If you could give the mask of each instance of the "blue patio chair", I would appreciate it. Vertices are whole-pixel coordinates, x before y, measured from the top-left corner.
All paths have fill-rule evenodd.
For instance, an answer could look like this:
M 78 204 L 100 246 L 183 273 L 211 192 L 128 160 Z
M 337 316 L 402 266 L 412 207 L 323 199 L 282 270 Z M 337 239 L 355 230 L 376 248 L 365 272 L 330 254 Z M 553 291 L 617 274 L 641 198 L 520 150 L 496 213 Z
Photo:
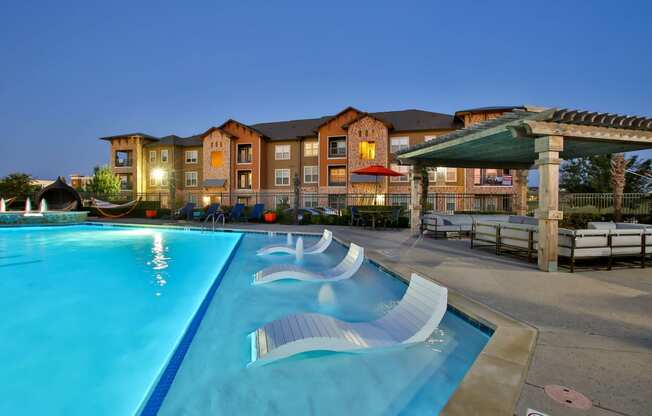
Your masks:
M 252 220 L 261 221 L 264 212 L 265 206 L 264 204 L 260 203 L 256 204 L 255 204 L 250 213 L 248 217 L 245 217 L 245 220 Z
M 204 220 L 211 215 L 215 214 L 219 211 L 220 205 L 219 203 L 214 203 L 209 205 L 205 212 L 200 218 L 200 220 Z
M 189 202 L 186 205 L 179 210 L 177 212 L 175 215 L 175 219 L 180 219 L 185 217 L 185 219 L 189 221 L 192 220 L 193 216 L 194 209 L 196 205 L 195 203 Z
M 356 207 L 350 206 L 352 207 L 349 207 L 351 215 L 351 221 L 350 225 L 355 225 L 359 226 L 361 225 L 365 225 L 366 221 L 365 220 L 359 212 L 358 208 Z
M 242 218 L 244 218 L 244 213 L 245 205 L 241 203 L 237 203 L 231 210 L 229 214 L 228 219 L 230 221 L 238 221 Z

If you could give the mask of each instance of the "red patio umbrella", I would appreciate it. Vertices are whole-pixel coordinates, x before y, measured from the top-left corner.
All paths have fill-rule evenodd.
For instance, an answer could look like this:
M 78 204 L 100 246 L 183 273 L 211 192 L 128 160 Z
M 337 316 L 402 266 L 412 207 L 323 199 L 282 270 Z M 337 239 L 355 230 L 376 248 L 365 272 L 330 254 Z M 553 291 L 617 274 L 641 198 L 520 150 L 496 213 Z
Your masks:
M 376 177 L 376 194 L 378 194 L 378 183 L 377 178 L 381 176 L 395 177 L 400 176 L 405 176 L 404 174 L 397 172 L 393 170 L 380 165 L 372 165 L 352 171 L 353 173 L 363 175 L 368 175 Z M 376 204 L 376 200 L 374 197 L 374 205 Z

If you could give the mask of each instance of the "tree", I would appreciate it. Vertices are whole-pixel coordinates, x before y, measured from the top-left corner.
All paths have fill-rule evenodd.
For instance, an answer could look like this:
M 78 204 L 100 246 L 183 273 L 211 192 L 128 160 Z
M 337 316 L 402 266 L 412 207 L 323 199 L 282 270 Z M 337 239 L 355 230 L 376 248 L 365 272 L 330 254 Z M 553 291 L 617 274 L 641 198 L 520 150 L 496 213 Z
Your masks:
M 611 155 L 580 158 L 564 162 L 561 168 L 560 188 L 571 193 L 613 193 Z M 652 191 L 652 160 L 639 160 L 638 156 L 634 155 L 627 160 L 627 169 L 625 185 L 623 189 L 623 193 L 644 193 Z M 645 176 L 651 177 L 650 181 Z M 632 172 L 642 176 L 637 176 Z
M 623 194 L 626 182 L 626 173 L 627 167 L 630 161 L 626 160 L 623 153 L 613 154 L 610 161 L 611 165 L 610 171 L 612 184 L 614 203 L 614 220 L 619 223 L 622 219 Z
M 5 197 L 14 197 L 25 198 L 36 192 L 40 187 L 39 185 L 35 185 L 33 177 L 31 175 L 23 173 L 11 173 L 0 180 L 0 196 Z
M 100 166 L 94 168 L 94 174 L 87 186 L 87 190 L 92 193 L 98 195 L 113 195 L 119 193 L 120 189 L 120 180 L 111 170 L 108 166 L 98 167 Z

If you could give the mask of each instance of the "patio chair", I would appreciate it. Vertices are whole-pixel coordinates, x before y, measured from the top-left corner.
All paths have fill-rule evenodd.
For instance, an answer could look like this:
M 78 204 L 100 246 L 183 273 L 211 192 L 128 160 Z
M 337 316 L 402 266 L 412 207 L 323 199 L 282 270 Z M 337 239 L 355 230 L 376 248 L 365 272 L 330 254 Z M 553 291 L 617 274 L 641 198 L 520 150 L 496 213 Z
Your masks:
M 236 205 L 232 207 L 231 211 L 230 211 L 227 219 L 233 222 L 238 221 L 243 218 L 244 218 L 244 213 L 245 205 L 241 203 L 237 203 Z
M 309 313 L 289 315 L 266 324 L 251 334 L 252 350 L 251 365 L 263 365 L 293 355 L 309 351 L 344 351 L 358 353 L 373 348 L 385 348 L 425 342 L 439 325 L 447 309 L 447 289 L 413 273 L 407 290 L 398 305 L 382 317 L 372 322 L 346 322 L 321 314 Z
M 220 208 L 220 204 L 218 203 L 213 203 L 212 205 L 211 203 L 203 214 L 198 220 L 202 221 L 209 217 L 209 216 L 214 215 L 218 212 Z
M 318 254 L 324 252 L 330 245 L 332 241 L 332 232 L 328 230 L 324 230 L 322 237 L 317 243 L 304 249 L 303 254 Z M 279 253 L 292 254 L 292 255 L 296 254 L 296 247 L 290 244 L 271 244 L 273 245 L 268 245 L 258 250 L 256 255 L 266 255 Z
M 175 213 L 174 218 L 177 219 L 181 219 L 185 217 L 185 219 L 189 221 L 193 219 L 193 214 L 196 204 L 191 202 L 188 202 L 180 209 Z
M 357 272 L 361 266 L 364 260 L 364 250 L 361 246 L 351 243 L 347 254 L 343 260 L 333 268 L 322 271 L 312 271 L 296 265 L 288 264 L 280 264 L 269 266 L 257 272 L 254 278 L 254 284 L 260 284 L 267 283 L 278 280 L 287 279 L 319 282 L 344 280 L 349 278 Z
M 261 221 L 265 209 L 265 205 L 261 203 L 257 203 L 259 204 L 255 204 L 251 211 L 249 215 L 244 217 L 246 221 L 251 220 Z
M 351 221 L 350 225 L 353 226 L 363 226 L 366 224 L 366 220 L 364 218 L 360 213 L 357 207 L 350 206 L 352 207 L 348 208 L 350 209 L 351 215 Z
M 390 226 L 394 228 L 398 228 L 400 220 L 400 216 L 402 211 L 402 209 L 399 205 L 399 207 L 392 207 L 392 209 L 388 216 L 385 219 L 383 226 L 385 227 Z

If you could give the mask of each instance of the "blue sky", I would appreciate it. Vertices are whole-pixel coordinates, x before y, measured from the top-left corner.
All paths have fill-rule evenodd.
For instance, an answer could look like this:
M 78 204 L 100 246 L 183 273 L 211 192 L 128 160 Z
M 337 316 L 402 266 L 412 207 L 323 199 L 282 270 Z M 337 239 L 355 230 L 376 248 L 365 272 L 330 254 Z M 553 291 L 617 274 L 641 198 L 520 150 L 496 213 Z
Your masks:
M 349 105 L 370 111 L 417 108 L 447 113 L 474 106 L 534 104 L 652 116 L 652 56 L 650 52 L 652 1 L 618 3 L 598 1 L 480 2 L 318 2 L 182 2 L 2 1 L 0 9 L 0 175 L 22 170 L 41 178 L 90 172 L 94 165 L 108 163 L 108 146 L 97 137 L 140 130 L 154 135 L 197 133 L 232 117 L 248 123 L 320 116 L 334 113 Z

